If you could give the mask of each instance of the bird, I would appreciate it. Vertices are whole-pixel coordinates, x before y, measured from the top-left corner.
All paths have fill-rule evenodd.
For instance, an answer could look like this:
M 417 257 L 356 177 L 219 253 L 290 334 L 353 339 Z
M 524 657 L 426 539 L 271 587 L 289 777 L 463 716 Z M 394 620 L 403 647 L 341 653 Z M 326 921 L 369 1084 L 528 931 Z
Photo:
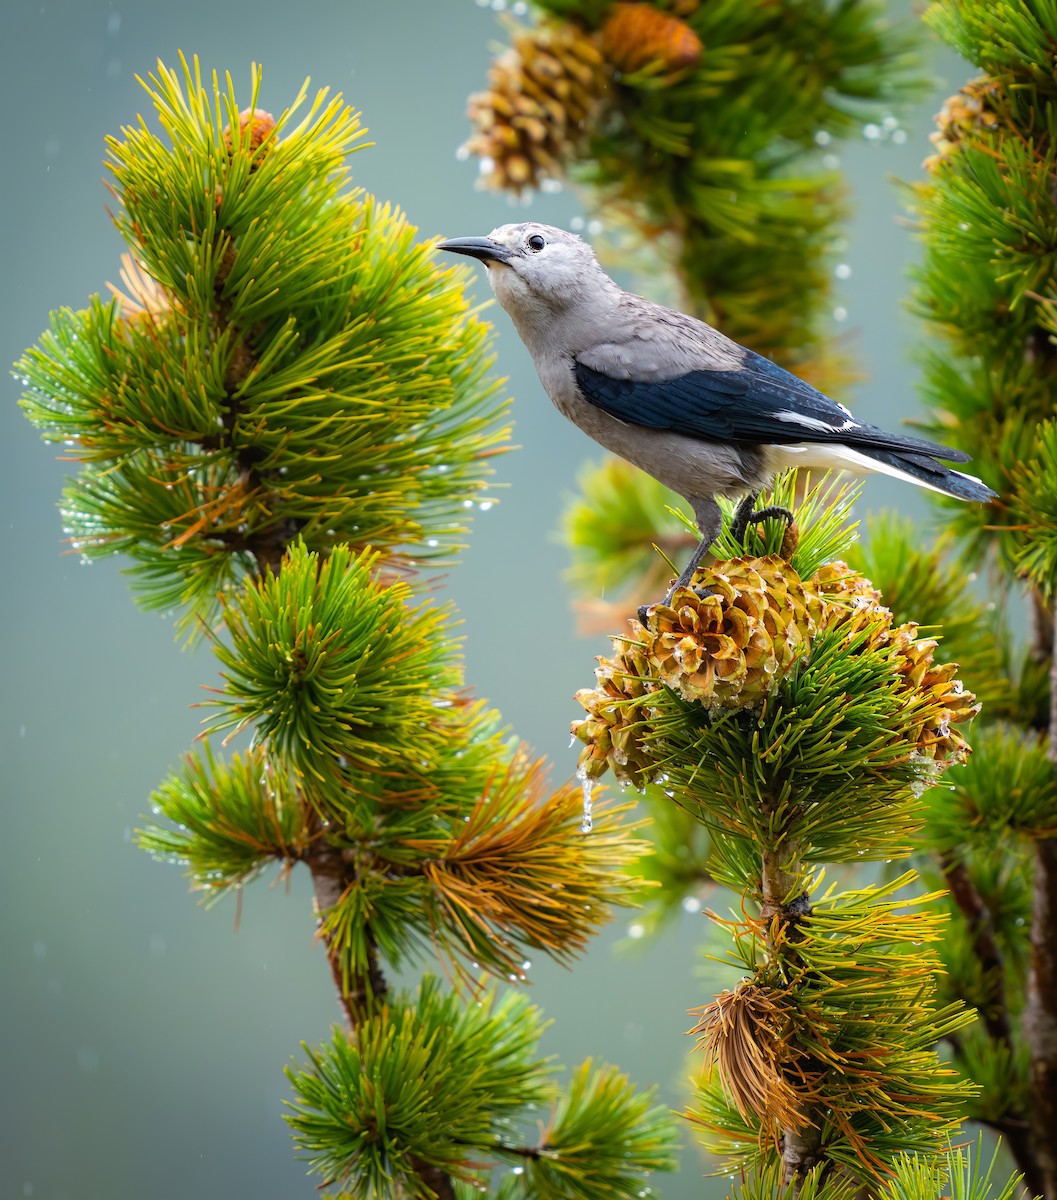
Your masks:
M 485 237 L 459 237 L 439 242 L 436 248 L 482 261 L 495 295 L 533 359 L 542 386 L 557 409 L 596 442 L 684 497 L 692 509 L 702 539 L 665 598 L 669 604 L 677 588 L 688 586 L 722 529 L 722 514 L 716 497 L 740 499 L 731 530 L 742 543 L 750 522 L 780 516 L 791 522 L 792 513 L 776 506 L 754 510 L 757 498 L 777 472 L 792 467 L 845 470 L 857 474 L 882 473 L 942 494 L 985 503 L 997 495 L 979 479 L 944 465 L 971 461 L 966 453 L 934 442 L 891 432 L 856 419 L 849 410 L 769 359 L 742 346 L 699 319 L 624 290 L 602 270 L 590 245 L 576 234 L 538 222 L 499 225 Z

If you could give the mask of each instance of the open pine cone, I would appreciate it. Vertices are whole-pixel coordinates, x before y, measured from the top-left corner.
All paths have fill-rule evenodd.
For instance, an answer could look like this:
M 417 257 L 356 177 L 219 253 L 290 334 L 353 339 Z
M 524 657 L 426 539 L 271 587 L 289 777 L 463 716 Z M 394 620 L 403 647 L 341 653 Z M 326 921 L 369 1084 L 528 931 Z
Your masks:
M 580 772 L 594 778 L 610 767 L 619 779 L 642 785 L 662 772 L 651 760 L 650 726 L 664 687 L 707 709 L 754 709 L 779 689 L 800 660 L 810 658 L 813 642 L 821 633 L 839 632 L 852 652 L 882 654 L 909 711 L 920 711 L 912 753 L 941 765 L 964 760 L 970 749 L 956 726 L 979 711 L 974 697 L 954 677 L 958 665 L 935 662 L 936 640 L 916 637 L 916 624 L 896 625 L 870 581 L 841 562 L 826 564 L 812 578 L 803 581 L 787 561 L 775 555 L 716 562 L 698 572 L 692 589 L 677 589 L 670 605 L 657 604 L 647 609 L 645 625 L 632 619 L 628 636 L 613 638 L 615 655 L 598 659 L 597 687 L 579 690 L 576 697 L 588 715 L 572 725 L 573 734 L 586 744 L 580 759 Z

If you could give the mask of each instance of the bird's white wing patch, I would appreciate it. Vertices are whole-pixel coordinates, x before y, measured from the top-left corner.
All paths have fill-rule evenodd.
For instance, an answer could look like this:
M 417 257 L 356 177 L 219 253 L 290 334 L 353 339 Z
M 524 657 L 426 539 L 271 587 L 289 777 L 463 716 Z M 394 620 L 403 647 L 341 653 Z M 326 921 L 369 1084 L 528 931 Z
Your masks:
M 794 424 L 808 430 L 831 433 L 835 431 L 850 429 L 856 425 L 855 420 L 849 416 L 847 420 L 839 424 L 832 423 L 806 414 L 790 410 L 783 410 L 772 413 L 774 419 L 790 424 Z

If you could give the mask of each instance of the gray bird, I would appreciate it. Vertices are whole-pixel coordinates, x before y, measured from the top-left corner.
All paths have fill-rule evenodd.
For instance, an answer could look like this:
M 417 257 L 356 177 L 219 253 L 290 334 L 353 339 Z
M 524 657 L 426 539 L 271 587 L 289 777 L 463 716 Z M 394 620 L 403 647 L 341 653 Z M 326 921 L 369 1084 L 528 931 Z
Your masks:
M 950 469 L 938 460 L 970 462 L 967 454 L 932 442 L 888 432 L 854 418 L 850 411 L 771 361 L 743 347 L 701 321 L 625 291 L 602 271 L 590 246 L 573 233 L 534 222 L 499 226 L 486 237 L 457 238 L 439 243 L 438 249 L 471 256 L 484 262 L 492 288 L 532 356 L 543 387 L 557 408 L 594 440 L 686 498 L 693 510 L 702 540 L 672 589 L 687 585 L 722 528 L 717 496 L 742 497 L 732 530 L 741 541 L 750 520 L 790 513 L 779 509 L 752 510 L 758 494 L 780 469 L 800 467 L 883 473 L 944 494 L 972 501 L 987 501 L 996 495 L 976 477 Z

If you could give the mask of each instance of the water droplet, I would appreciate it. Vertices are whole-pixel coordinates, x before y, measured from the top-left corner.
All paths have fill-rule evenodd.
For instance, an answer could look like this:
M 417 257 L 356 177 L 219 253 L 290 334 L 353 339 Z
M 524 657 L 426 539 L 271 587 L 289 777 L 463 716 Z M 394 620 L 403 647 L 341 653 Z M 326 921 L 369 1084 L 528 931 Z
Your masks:
M 823 167 L 828 170 L 837 170 L 840 166 L 840 159 L 838 155 L 834 153 L 830 153 L 823 156 L 822 162 Z
M 834 276 L 840 280 L 848 280 L 852 275 L 852 269 L 849 263 L 839 263 L 834 269 Z
M 684 911 L 690 914 L 699 912 L 701 908 L 701 900 L 695 896 L 686 896 L 682 901 L 682 907 Z
M 905 144 L 907 140 L 907 132 L 902 129 L 895 129 L 891 135 L 892 143 L 900 145 Z
M 875 123 L 868 123 L 863 128 L 863 135 L 866 140 L 871 141 L 878 141 L 883 135 L 881 127 Z
M 469 155 L 469 148 L 465 145 L 460 145 L 455 152 L 455 156 L 458 161 L 464 161 L 468 159 Z
M 825 130 L 818 130 L 814 136 L 815 144 L 821 147 L 827 146 L 832 142 L 831 134 Z
M 596 218 L 588 220 L 586 228 L 587 232 L 590 236 L 597 236 L 602 234 L 604 227 L 601 220 Z
M 489 511 L 494 506 L 494 502 L 489 500 L 479 502 L 478 507 L 481 512 Z
M 835 321 L 840 322 L 846 321 L 849 315 L 846 307 L 842 305 L 838 305 L 833 310 L 832 314 Z
M 580 831 L 585 834 L 591 832 L 593 825 L 593 802 L 592 793 L 594 784 L 592 779 L 582 769 L 577 772 L 581 782 L 583 802 L 583 815 L 580 827 Z
M 516 1175 L 522 1175 L 524 1172 L 524 1168 L 521 1166 L 517 1166 L 511 1169 L 511 1174 Z
M 531 969 L 532 965 L 531 961 L 526 959 L 522 962 L 521 967 L 522 971 L 527 971 Z
M 641 939 L 645 934 L 646 930 L 644 925 L 639 922 L 630 923 L 627 929 L 627 934 L 629 938 L 636 939 Z

